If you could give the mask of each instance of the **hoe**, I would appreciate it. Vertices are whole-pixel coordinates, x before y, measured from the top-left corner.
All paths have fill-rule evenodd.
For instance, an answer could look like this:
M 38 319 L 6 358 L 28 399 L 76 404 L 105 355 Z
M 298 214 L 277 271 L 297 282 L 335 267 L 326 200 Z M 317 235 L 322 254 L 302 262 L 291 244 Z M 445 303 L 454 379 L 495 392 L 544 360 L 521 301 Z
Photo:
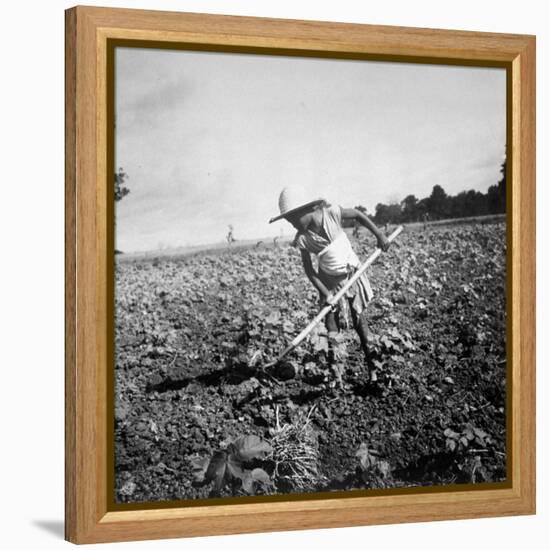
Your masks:
M 266 364 L 261 368 L 266 369 L 275 366 L 286 356 L 292 351 L 304 340 L 317 324 L 319 324 L 345 294 L 348 290 L 374 261 L 379 257 L 382 252 L 381 248 L 377 248 L 359 268 L 349 280 L 331 299 L 332 304 L 325 306 L 316 316 L 290 343 L 275 360 Z M 403 226 L 398 226 L 387 239 L 391 242 L 396 239 L 403 230 Z

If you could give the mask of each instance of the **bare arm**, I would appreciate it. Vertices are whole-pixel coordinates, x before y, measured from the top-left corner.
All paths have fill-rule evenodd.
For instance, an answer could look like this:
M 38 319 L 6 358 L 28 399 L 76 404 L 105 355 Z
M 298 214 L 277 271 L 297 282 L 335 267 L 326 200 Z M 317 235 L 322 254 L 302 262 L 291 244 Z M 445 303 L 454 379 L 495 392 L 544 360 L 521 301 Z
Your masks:
M 389 248 L 390 243 L 386 237 L 370 219 L 370 218 L 355 208 L 342 208 L 342 215 L 343 219 L 356 221 L 371 231 L 378 241 L 378 247 L 385 251 Z
M 314 268 L 312 263 L 310 254 L 307 250 L 301 249 L 300 251 L 301 253 L 302 261 L 305 272 L 310 281 L 320 294 L 322 296 L 326 298 L 330 297 L 330 292 L 319 278 L 317 273 Z

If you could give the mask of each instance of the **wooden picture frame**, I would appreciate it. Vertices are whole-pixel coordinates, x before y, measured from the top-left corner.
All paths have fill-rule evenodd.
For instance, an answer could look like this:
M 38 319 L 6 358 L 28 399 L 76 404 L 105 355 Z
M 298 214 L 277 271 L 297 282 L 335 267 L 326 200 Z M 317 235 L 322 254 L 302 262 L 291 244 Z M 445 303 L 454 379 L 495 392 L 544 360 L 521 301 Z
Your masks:
M 73 543 L 88 543 L 321 528 L 390 523 L 529 514 L 535 513 L 535 40 L 534 36 L 351 24 L 87 7 L 76 7 L 66 11 L 66 321 L 65 538 Z M 113 290 L 111 249 L 113 208 L 107 174 L 111 166 L 112 133 L 106 128 L 109 117 L 108 88 L 112 85 L 111 62 L 112 44 L 122 40 L 153 41 L 161 47 L 183 46 L 189 49 L 276 53 L 289 55 L 504 67 L 507 71 L 508 93 L 508 290 L 508 334 L 509 380 L 507 400 L 508 444 L 508 483 L 480 489 L 430 488 L 424 491 L 380 491 L 351 498 L 281 499 L 236 504 L 217 501 L 203 506 L 117 510 L 109 504 L 109 472 L 114 464 L 107 451 L 113 416 L 107 368 L 113 351 L 108 299 Z

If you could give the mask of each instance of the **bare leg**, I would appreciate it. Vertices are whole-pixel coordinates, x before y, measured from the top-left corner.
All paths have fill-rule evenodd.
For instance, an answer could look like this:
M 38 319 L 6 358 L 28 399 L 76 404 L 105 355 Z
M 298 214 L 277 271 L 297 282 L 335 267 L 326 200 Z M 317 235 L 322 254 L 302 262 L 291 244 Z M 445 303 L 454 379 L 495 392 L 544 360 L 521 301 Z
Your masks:
M 335 312 L 331 311 L 326 315 L 325 319 L 325 323 L 328 333 L 328 360 L 330 365 L 334 364 L 335 359 L 334 354 L 334 348 L 332 339 L 339 331 L 338 325 Z
M 339 330 L 336 318 L 336 312 L 332 311 L 331 311 L 326 315 L 325 320 L 326 327 L 328 332 L 333 332 L 335 333 L 339 331 Z
M 370 380 L 374 382 L 377 380 L 376 370 L 373 364 L 372 355 L 369 350 L 368 345 L 368 330 L 367 313 L 364 309 L 359 316 L 350 303 L 350 309 L 354 326 L 355 329 L 359 337 L 361 343 L 361 347 L 365 356 L 367 366 Z
M 335 338 L 340 329 L 338 318 L 338 313 L 333 311 L 326 316 L 325 321 L 328 333 L 328 362 L 338 386 L 342 389 L 343 387 L 343 383 L 341 370 L 341 366 L 337 361 L 335 350 L 336 343 Z

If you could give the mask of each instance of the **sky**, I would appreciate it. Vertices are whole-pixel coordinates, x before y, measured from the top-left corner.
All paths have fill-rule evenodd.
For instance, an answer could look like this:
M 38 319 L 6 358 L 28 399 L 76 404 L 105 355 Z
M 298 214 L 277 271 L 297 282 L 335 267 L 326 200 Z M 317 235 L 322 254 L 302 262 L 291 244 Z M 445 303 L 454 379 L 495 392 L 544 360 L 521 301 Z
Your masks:
M 293 228 L 284 220 L 269 225 L 268 220 L 278 214 L 278 196 L 284 186 L 300 186 L 312 199 L 320 196 L 345 207 L 364 205 L 372 215 L 377 202 L 401 201 L 408 193 L 423 199 L 437 183 L 452 195 L 469 188 L 484 192 L 498 181 L 506 144 L 506 80 L 505 69 L 325 59 L 130 48 L 115 49 L 115 164 L 127 173 L 130 193 L 116 204 L 116 248 L 128 252 L 223 242 L 230 223 L 237 239 L 260 239 L 293 234 Z

